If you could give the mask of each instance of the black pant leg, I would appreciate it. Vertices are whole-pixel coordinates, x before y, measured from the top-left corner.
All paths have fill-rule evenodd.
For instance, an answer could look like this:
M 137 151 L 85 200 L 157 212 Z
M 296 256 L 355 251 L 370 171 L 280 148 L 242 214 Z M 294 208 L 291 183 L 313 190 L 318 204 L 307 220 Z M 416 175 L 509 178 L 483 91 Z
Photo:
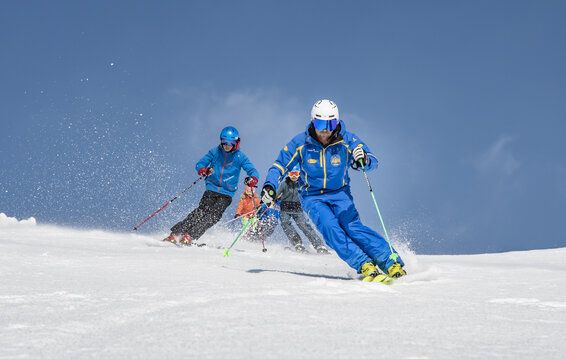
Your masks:
M 259 227 L 253 227 L 250 225 L 245 236 L 247 240 L 252 241 L 261 241 L 261 234 Z
M 188 214 L 186 218 L 176 224 L 171 228 L 171 232 L 176 235 L 184 234 L 185 233 L 189 233 L 189 231 L 194 224 L 201 221 L 206 215 L 211 191 L 206 190 L 201 198 L 200 202 L 198 207 Z
M 266 239 L 272 235 L 276 227 L 276 219 L 272 218 L 267 218 L 269 219 L 261 220 L 260 223 L 261 227 L 264 237 L 264 239 Z
M 199 238 L 210 228 L 220 221 L 224 212 L 231 203 L 232 199 L 230 196 L 223 194 L 210 191 L 211 193 L 206 202 L 206 214 L 203 219 L 199 222 L 194 223 L 189 232 L 188 232 L 191 236 L 195 240 Z
M 224 212 L 231 203 L 232 199 L 230 196 L 208 190 L 204 194 L 199 204 L 199 207 L 189 214 L 186 219 L 176 225 L 172 229 L 172 233 L 189 233 L 194 240 L 199 238 L 210 228 L 220 220 Z
M 302 244 L 302 240 L 298 233 L 296 231 L 292 224 L 292 220 L 290 215 L 288 212 L 282 211 L 281 212 L 280 218 L 281 222 L 281 226 L 284 232 L 293 245 Z
M 310 241 L 314 248 L 317 248 L 322 245 L 322 241 L 311 226 L 306 222 L 305 216 L 301 211 L 296 213 L 292 213 L 291 215 L 295 222 L 299 228 L 305 235 Z

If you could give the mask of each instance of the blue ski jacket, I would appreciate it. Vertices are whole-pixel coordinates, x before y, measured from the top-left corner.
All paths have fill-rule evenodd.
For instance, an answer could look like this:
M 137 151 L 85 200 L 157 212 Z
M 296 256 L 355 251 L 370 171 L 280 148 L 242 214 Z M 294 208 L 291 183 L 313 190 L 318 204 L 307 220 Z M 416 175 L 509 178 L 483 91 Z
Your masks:
M 233 197 L 238 188 L 240 170 L 244 169 L 249 177 L 254 176 L 259 179 L 259 173 L 246 155 L 238 150 L 233 150 L 229 152 L 225 152 L 221 145 L 211 149 L 211 150 L 197 162 L 195 167 L 197 171 L 203 167 L 212 167 L 215 172 L 206 178 L 206 189 L 228 195 Z
M 286 173 L 291 170 L 298 163 L 301 170 L 298 192 L 302 198 L 314 195 L 319 195 L 344 189 L 349 189 L 349 181 L 348 168 L 353 161 L 351 153 L 355 147 L 360 146 L 367 152 L 368 163 L 364 168 L 369 171 L 376 169 L 378 165 L 378 161 L 364 142 L 362 142 L 356 134 L 346 131 L 344 123 L 340 122 L 341 129 L 338 136 L 326 148 L 309 134 L 310 122 L 307 126 L 307 129 L 293 138 L 280 152 L 278 157 L 268 172 L 264 186 L 270 184 L 275 190 L 285 178 Z

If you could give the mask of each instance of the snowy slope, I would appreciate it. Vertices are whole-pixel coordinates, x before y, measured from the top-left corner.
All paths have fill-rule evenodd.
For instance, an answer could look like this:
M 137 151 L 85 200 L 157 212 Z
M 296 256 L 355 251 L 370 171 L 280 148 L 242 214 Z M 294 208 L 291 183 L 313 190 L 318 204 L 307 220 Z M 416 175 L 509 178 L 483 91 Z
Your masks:
M 46 357 L 51 358 L 104 357 L 283 358 L 562 358 L 566 356 L 566 248 L 561 249 L 464 256 L 424 256 L 401 250 L 410 274 L 392 286 L 358 281 L 357 274 L 333 254 L 325 256 L 296 254 L 268 244 L 268 253 L 262 253 L 258 245 L 244 242 L 238 243 L 229 258 L 223 257 L 221 247 L 229 245 L 235 236 L 230 233 L 212 232 L 201 239 L 210 246 L 202 248 L 177 248 L 158 241 L 159 237 L 80 230 L 35 224 L 35 220 L 18 221 L 0 214 L 0 358 Z

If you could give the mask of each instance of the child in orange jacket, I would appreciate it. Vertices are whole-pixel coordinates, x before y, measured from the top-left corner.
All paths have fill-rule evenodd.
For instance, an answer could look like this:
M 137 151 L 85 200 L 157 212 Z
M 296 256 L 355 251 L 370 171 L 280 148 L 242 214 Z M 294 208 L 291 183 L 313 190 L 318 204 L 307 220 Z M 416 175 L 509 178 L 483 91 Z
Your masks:
M 257 217 L 255 211 L 256 208 L 259 207 L 260 201 L 259 197 L 253 190 L 250 186 L 246 186 L 245 192 L 241 196 L 241 200 L 239 201 L 237 209 L 235 214 L 235 218 L 242 217 L 242 223 L 245 227 L 251 219 L 251 227 L 253 228 L 257 227 Z

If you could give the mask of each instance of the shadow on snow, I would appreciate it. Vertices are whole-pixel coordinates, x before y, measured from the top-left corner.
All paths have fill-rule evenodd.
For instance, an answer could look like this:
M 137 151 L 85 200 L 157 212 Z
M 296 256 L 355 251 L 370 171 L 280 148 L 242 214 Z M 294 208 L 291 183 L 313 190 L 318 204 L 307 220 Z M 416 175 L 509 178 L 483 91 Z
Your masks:
M 270 272 L 285 273 L 302 276 L 315 278 L 319 278 L 332 279 L 348 281 L 353 280 L 352 278 L 348 277 L 335 276 L 320 274 L 303 273 L 299 272 L 281 270 L 263 269 L 251 269 L 246 271 L 249 273 L 255 273 Z

